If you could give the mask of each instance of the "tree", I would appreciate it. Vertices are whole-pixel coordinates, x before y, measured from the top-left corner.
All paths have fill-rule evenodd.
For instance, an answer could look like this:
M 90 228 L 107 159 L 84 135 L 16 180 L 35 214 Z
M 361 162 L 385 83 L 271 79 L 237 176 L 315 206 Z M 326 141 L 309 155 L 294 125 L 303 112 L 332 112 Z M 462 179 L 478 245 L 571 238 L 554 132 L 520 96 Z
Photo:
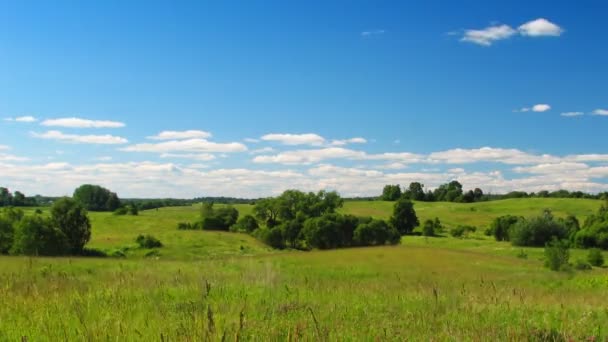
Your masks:
M 4 208 L 0 213 L 0 254 L 8 254 L 13 244 L 15 225 L 23 218 L 24 214 L 20 209 L 10 208 Z
M 23 206 L 27 205 L 26 198 L 24 194 L 18 191 L 15 191 L 12 201 L 12 205 L 17 206 Z
M 264 222 L 269 228 L 276 226 L 278 223 L 278 214 L 279 210 L 278 205 L 278 201 L 274 198 L 266 198 L 257 201 L 253 210 L 255 215 L 259 220 Z
M 426 196 L 424 190 L 424 185 L 418 182 L 411 182 L 409 186 L 404 195 L 412 200 L 419 201 L 424 201 Z
M 0 187 L 0 207 L 4 206 L 8 206 L 12 205 L 12 195 L 8 188 Z
M 434 221 L 429 219 L 428 219 L 423 223 L 422 234 L 425 236 L 434 236 L 435 234 L 435 228 Z
M 384 186 L 382 194 L 381 199 L 385 201 L 394 201 L 398 200 L 401 196 L 402 195 L 401 188 L 399 184 L 395 185 L 386 185 Z
M 302 233 L 309 246 L 313 248 L 328 249 L 336 248 L 342 246 L 340 226 L 337 220 L 337 214 L 326 214 L 325 216 L 307 219 L 304 223 Z
M 117 195 L 107 189 L 97 185 L 86 184 L 79 187 L 74 191 L 73 198 L 84 206 L 87 210 L 94 211 L 113 211 L 122 206 Z
M 390 226 L 383 220 L 372 219 L 372 220 L 366 223 L 362 223 L 355 229 L 353 239 L 356 244 L 360 246 L 366 246 L 383 245 L 387 243 L 396 244 L 400 241 L 400 234 L 395 228 Z
M 454 180 L 449 183 L 440 185 L 437 189 L 435 189 L 433 193 L 436 200 L 439 201 L 444 201 L 453 202 L 461 199 L 462 195 L 463 195 L 462 184 Z
M 46 256 L 63 255 L 67 254 L 69 247 L 68 239 L 62 231 L 56 228 L 51 219 L 40 215 L 34 215 L 25 217 L 16 224 L 13 245 L 11 249 L 11 254 L 40 255 Z
M 479 201 L 482 200 L 484 194 L 481 188 L 476 188 L 473 190 L 474 196 L 475 201 Z
M 413 203 L 408 199 L 404 198 L 400 198 L 394 205 L 393 214 L 390 219 L 390 224 L 402 235 L 408 234 L 412 232 L 414 228 L 419 225 L 419 221 L 417 217 L 415 212 Z
M 545 254 L 545 266 L 554 271 L 564 270 L 564 268 L 568 265 L 569 259 L 569 246 L 567 242 L 568 241 L 556 239 L 558 238 L 553 237 L 551 241 L 546 244 L 544 252 Z
M 518 246 L 542 246 L 554 239 L 562 240 L 568 237 L 568 229 L 561 220 L 556 220 L 553 216 L 550 210 L 546 210 L 539 216 L 526 220 L 520 219 L 512 227 L 509 231 L 509 238 L 513 245 Z
M 516 224 L 519 220 L 523 220 L 523 218 L 510 215 L 506 215 L 495 218 L 493 222 L 491 223 L 489 231 L 489 235 L 493 235 L 496 241 L 509 241 L 509 232 L 512 226 Z
M 239 219 L 235 225 L 230 230 L 246 232 L 247 233 L 251 233 L 260 227 L 259 226 L 257 222 L 257 221 L 253 216 L 248 214 Z
M 54 226 L 63 233 L 66 238 L 69 254 L 81 254 L 86 244 L 90 239 L 91 235 L 91 225 L 87 214 L 87 210 L 78 202 L 69 198 L 65 197 L 55 201 L 51 208 L 51 219 Z

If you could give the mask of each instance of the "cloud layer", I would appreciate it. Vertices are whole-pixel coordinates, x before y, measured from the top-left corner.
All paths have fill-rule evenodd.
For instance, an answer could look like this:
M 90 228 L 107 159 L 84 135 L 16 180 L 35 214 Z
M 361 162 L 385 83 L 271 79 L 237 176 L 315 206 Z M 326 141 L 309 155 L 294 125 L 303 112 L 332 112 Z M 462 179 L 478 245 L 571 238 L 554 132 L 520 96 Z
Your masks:
M 498 41 L 507 39 L 517 35 L 529 37 L 560 36 L 565 30 L 544 18 L 539 18 L 520 25 L 517 29 L 505 24 L 494 25 L 481 29 L 470 29 L 464 30 L 464 33 L 460 40 L 466 42 L 484 46 L 489 46 Z

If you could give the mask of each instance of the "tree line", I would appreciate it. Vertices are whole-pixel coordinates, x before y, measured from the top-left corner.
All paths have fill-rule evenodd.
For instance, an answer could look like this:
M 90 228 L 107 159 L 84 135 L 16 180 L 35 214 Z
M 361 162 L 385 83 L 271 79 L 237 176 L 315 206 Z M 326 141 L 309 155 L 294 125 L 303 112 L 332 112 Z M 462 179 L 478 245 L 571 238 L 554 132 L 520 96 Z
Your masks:
M 305 250 L 314 248 L 329 249 L 356 246 L 372 246 L 398 243 L 402 235 L 411 233 L 419 224 L 412 202 L 405 197 L 395 203 L 392 216 L 388 221 L 366 217 L 360 217 L 338 213 L 337 209 L 341 208 L 344 201 L 336 192 L 320 191 L 316 193 L 310 192 L 306 193 L 296 190 L 286 190 L 280 196 L 256 200 L 252 213 L 239 218 L 238 210 L 230 206 L 215 208 L 212 202 L 203 203 L 199 220 L 195 222 L 183 222 L 178 224 L 178 229 L 195 229 L 231 231 L 248 233 L 274 248 L 289 248 Z
M 412 200 L 430 202 L 456 202 L 467 203 L 515 198 L 567 198 L 608 199 L 608 192 L 604 192 L 596 194 L 591 194 L 580 191 L 557 190 L 552 192 L 545 190 L 528 193 L 524 191 L 514 191 L 504 194 L 486 194 L 479 188 L 464 191 L 461 183 L 455 180 L 448 183 L 443 184 L 432 191 L 424 191 L 424 185 L 419 182 L 412 182 L 408 187 L 403 188 L 398 184 L 391 184 L 385 185 L 379 198 L 380 200 L 389 201 L 394 201 L 404 196 Z

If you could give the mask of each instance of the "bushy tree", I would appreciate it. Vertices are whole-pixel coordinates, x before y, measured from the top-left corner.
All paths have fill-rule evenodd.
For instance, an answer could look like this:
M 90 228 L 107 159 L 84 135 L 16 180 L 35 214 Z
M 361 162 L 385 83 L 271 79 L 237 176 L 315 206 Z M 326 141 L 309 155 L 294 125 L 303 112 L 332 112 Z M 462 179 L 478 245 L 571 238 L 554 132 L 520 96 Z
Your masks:
M 582 228 L 574 234 L 574 240 L 577 246 L 586 248 L 595 247 L 604 249 L 608 249 L 608 206 L 601 206 L 597 213 L 588 217 L 585 221 Z
M 330 249 L 340 247 L 342 243 L 341 239 L 342 235 L 340 230 L 341 228 L 338 219 L 338 215 L 334 214 L 328 214 L 321 217 L 307 219 L 304 223 L 302 231 L 303 236 L 309 247 L 323 249 Z
M 414 205 L 409 199 L 401 197 L 394 205 L 393 214 L 390 219 L 390 223 L 401 235 L 410 234 L 413 230 L 413 229 L 419 225 L 419 221 L 416 215 L 414 208 Z
M 84 206 L 87 210 L 94 211 L 114 211 L 121 206 L 121 202 L 116 194 L 107 189 L 97 185 L 86 184 L 80 186 L 74 191 L 73 198 Z
M 152 248 L 159 248 L 163 246 L 163 245 L 160 240 L 159 240 L 153 236 L 148 234 L 144 235 L 140 235 L 136 238 L 136 242 L 139 246 L 141 248 L 151 249 Z
M 506 215 L 495 218 L 491 224 L 487 235 L 493 235 L 496 241 L 509 241 L 509 230 L 520 220 L 524 218 L 511 215 Z
M 568 264 L 570 255 L 569 252 L 569 243 L 565 240 L 560 240 L 554 237 L 553 237 L 551 241 L 546 244 L 544 252 L 545 254 L 545 266 L 554 271 L 564 270 Z
M 394 185 L 386 185 L 384 186 L 382 194 L 381 199 L 385 201 L 395 201 L 399 199 L 402 195 L 401 186 L 398 184 Z
M 604 258 L 600 249 L 595 248 L 591 248 L 588 253 L 587 260 L 591 265 L 598 267 L 600 267 L 604 265 Z
M 470 233 L 474 233 L 475 232 L 477 228 L 473 226 L 467 225 L 460 225 L 450 229 L 450 235 L 454 237 L 461 238 L 467 238 Z
M 418 182 L 411 182 L 404 194 L 404 196 L 412 200 L 420 201 L 424 201 L 426 197 L 426 195 L 424 191 L 424 185 Z
M 393 244 L 397 244 L 400 240 L 400 233 L 393 227 L 392 227 L 382 220 L 374 219 L 366 223 L 359 224 L 355 230 L 353 239 L 355 243 L 360 246 L 366 246 L 383 245 L 388 243 Z
M 518 220 L 512 227 L 509 232 L 509 238 L 513 245 L 518 246 L 543 246 L 555 238 L 559 240 L 568 238 L 568 229 L 561 220 L 556 220 L 549 210 L 545 210 L 542 215 L 526 220 Z
M 203 203 L 201 210 L 201 214 L 200 225 L 204 230 L 219 230 L 228 231 L 230 227 L 236 224 L 238 220 L 238 210 L 231 206 L 223 207 L 216 209 L 214 208 L 213 203 Z
M 2 187 L 0 187 L 0 207 L 8 206 L 12 205 L 12 199 L 13 201 L 12 195 L 8 188 Z
M 34 215 L 25 217 L 18 222 L 15 227 L 14 240 L 11 250 L 11 254 L 38 255 L 43 256 L 66 255 L 70 249 L 70 244 L 67 237 L 61 230 L 56 227 L 51 219 L 40 215 Z
M 55 201 L 51 208 L 51 218 L 53 225 L 64 234 L 67 240 L 68 246 L 68 254 L 81 254 L 86 243 L 90 240 L 91 234 L 91 225 L 86 210 L 81 204 L 70 198 L 65 197 Z
M 254 231 L 259 228 L 259 226 L 257 220 L 251 215 L 249 214 L 242 217 L 238 220 L 236 224 L 231 227 L 231 230 L 236 231 L 250 233 Z
M 463 192 L 462 184 L 455 180 L 448 183 L 440 185 L 434 192 L 434 197 L 436 201 L 445 201 L 450 202 L 461 201 Z

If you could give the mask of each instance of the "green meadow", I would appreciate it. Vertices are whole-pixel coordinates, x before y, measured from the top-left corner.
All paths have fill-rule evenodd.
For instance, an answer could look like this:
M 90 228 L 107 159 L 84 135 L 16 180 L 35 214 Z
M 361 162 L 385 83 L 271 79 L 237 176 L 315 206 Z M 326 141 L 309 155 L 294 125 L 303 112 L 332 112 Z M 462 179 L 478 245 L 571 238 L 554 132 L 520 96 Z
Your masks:
M 117 216 L 107 213 L 90 213 L 93 235 L 88 247 L 107 251 L 123 250 L 127 258 L 54 258 L 0 257 L 0 341 L 234 341 L 243 340 L 298 341 L 404 340 L 421 341 L 491 341 L 495 340 L 532 341 L 601 341 L 608 339 L 608 268 L 598 268 L 588 271 L 553 272 L 543 267 L 543 249 L 515 247 L 483 236 L 483 230 L 494 218 L 505 214 L 531 216 L 550 208 L 556 216 L 576 215 L 580 221 L 597 210 L 602 202 L 594 200 L 533 198 L 467 204 L 434 202 L 414 204 L 420 221 L 437 217 L 448 227 L 463 224 L 478 226 L 478 232 L 467 238 L 407 236 L 396 246 L 303 252 L 272 250 L 248 235 L 236 233 L 176 230 L 178 222 L 196 220 L 199 210 L 198 206 L 165 208 L 140 212 L 139 216 Z M 383 218 L 390 217 L 392 202 L 345 202 L 342 213 Z M 165 245 L 155 252 L 138 248 L 134 240 L 138 234 L 153 234 Z M 586 257 L 586 250 L 571 250 L 571 260 Z M 241 215 L 252 212 L 252 205 L 236 205 Z

